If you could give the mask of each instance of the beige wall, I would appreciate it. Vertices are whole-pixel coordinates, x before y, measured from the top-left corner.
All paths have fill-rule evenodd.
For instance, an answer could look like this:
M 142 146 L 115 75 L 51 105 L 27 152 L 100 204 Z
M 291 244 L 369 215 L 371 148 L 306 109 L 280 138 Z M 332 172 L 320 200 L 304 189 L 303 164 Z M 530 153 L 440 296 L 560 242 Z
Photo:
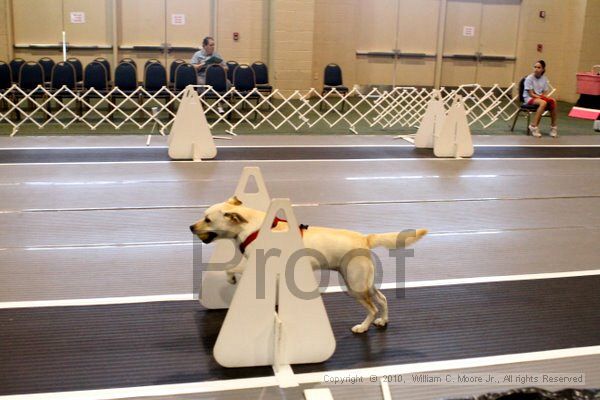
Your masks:
M 575 74 L 579 64 L 579 57 L 585 12 L 587 0 L 524 0 L 521 7 L 520 23 L 515 80 L 531 72 L 532 66 L 538 58 L 546 60 L 548 77 L 552 85 L 557 88 L 557 97 L 564 100 L 571 101 L 576 101 L 575 86 Z M 546 18 L 540 18 L 538 13 L 542 10 L 546 12 Z M 543 44 L 543 52 L 537 52 L 537 44 Z
M 600 65 L 600 0 L 588 0 L 585 16 L 585 22 L 582 36 L 580 57 L 578 71 L 585 71 L 590 70 L 593 65 Z
M 314 42 L 315 4 L 317 0 L 278 0 L 271 2 L 270 17 L 270 35 L 269 64 L 273 85 L 287 93 L 297 89 L 306 89 L 312 86 L 312 77 Z
M 578 97 L 576 93 L 576 74 L 579 69 L 579 62 L 582 44 L 584 23 L 582 23 L 585 19 L 587 0 L 577 0 L 573 2 L 564 16 L 562 46 L 560 59 L 560 64 L 556 65 L 557 75 L 556 84 L 560 90 L 557 97 L 562 100 L 572 102 L 576 102 Z
M 449 12 L 455 7 L 468 7 L 480 2 L 483 11 L 514 4 L 514 0 L 202 0 L 203 16 L 190 18 L 190 29 L 198 33 L 187 45 L 194 45 L 206 32 L 217 35 L 217 47 L 225 58 L 248 63 L 261 59 L 268 63 L 274 86 L 288 90 L 322 86 L 323 67 L 331 61 L 342 65 L 345 84 L 390 84 L 394 81 L 402 85 L 431 85 L 434 79 L 435 59 L 402 59 L 395 66 L 392 58 L 356 56 L 356 50 L 391 51 L 396 45 L 401 51 L 435 53 L 437 49 L 439 10 L 443 1 L 450 5 Z M 516 64 L 502 68 L 502 74 L 517 80 L 529 72 L 534 61 L 541 58 L 547 61 L 549 78 L 558 91 L 559 98 L 571 101 L 577 100 L 575 74 L 600 63 L 600 0 L 521 0 L 517 17 Z M 40 6 L 59 2 L 71 8 L 84 4 L 87 9 L 100 7 L 94 18 L 103 29 L 97 36 L 85 36 L 85 43 L 112 44 L 111 23 L 112 0 L 0 0 L 0 59 L 8 60 L 12 50 L 11 32 L 6 12 L 8 4 L 19 4 L 12 13 L 15 17 L 14 42 L 26 41 L 42 43 L 56 43 L 57 25 L 65 24 L 64 15 L 56 15 L 56 6 L 44 13 Z M 60 58 L 60 51 L 17 50 L 14 55 L 34 59 L 47 55 Z M 21 22 L 25 4 L 39 4 L 26 13 L 29 21 L 37 15 L 43 22 L 30 33 L 31 24 Z M 85 60 L 98 56 L 110 56 L 111 50 L 92 52 L 83 50 L 75 54 Z M 187 0 L 141 0 L 146 9 L 151 3 L 160 8 L 177 1 L 187 4 Z M 217 16 L 216 24 L 206 22 L 207 4 L 217 6 L 209 12 Z M 164 20 L 139 28 L 150 27 L 153 32 L 163 31 Z M 447 32 L 456 31 L 447 18 L 441 21 Z M 118 56 L 148 57 L 147 53 L 134 54 L 123 51 Z M 484 74 L 487 78 L 495 79 L 498 71 L 493 68 Z M 448 67 L 441 76 L 459 76 Z M 48 18 L 58 18 L 56 24 L 44 25 Z M 232 39 L 233 32 L 240 32 L 240 40 L 236 42 Z M 540 10 L 547 11 L 545 20 L 537 17 Z M 544 44 L 543 52 L 537 53 L 537 43 Z M 126 42 L 123 29 L 119 26 L 122 43 Z M 510 49 L 513 39 L 502 42 Z M 490 26 L 490 33 L 497 31 L 498 26 Z M 493 25 L 495 18 L 483 21 Z M 126 3 L 139 0 L 115 0 Z M 482 79 L 481 73 L 472 79 Z
M 228 60 L 234 60 L 240 63 L 250 64 L 255 61 L 262 61 L 266 62 L 268 37 L 268 0 L 218 0 L 218 6 L 217 45 L 219 53 Z M 235 31 L 239 34 L 239 38 L 236 42 L 232 36 Z
M 0 0 L 0 60 L 8 62 L 9 56 L 9 47 L 8 28 L 9 30 L 7 15 L 6 16 L 7 8 L 7 0 Z
M 358 10 L 361 0 L 315 0 L 314 36 L 314 56 L 312 68 L 313 72 L 311 86 L 317 88 L 323 87 L 323 72 L 326 65 L 330 63 L 336 63 L 342 68 L 344 82 L 356 82 L 356 58 L 355 54 L 358 32 L 354 23 L 358 18 Z

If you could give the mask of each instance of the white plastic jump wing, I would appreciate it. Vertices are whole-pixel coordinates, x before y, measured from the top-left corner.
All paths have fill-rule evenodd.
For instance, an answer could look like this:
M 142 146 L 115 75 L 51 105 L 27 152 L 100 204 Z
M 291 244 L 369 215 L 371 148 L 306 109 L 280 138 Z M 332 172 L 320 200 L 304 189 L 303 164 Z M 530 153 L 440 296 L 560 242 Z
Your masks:
M 434 154 L 438 157 L 471 157 L 474 152 L 470 129 L 467 119 L 466 112 L 461 96 L 456 96 L 452 105 L 444 121 L 440 137 L 436 138 L 434 144 Z
M 228 308 L 230 304 L 237 286 L 228 282 L 225 270 L 234 267 L 240 263 L 246 263 L 247 261 L 241 254 L 234 240 L 227 240 L 223 239 L 215 242 L 215 248 L 212 254 L 206 271 L 202 271 L 202 276 L 200 302 L 205 308 L 212 309 L 221 309 Z M 246 206 L 266 212 L 270 203 L 270 198 L 262 175 L 258 167 L 244 167 L 235 192 L 235 196 Z M 257 192 L 251 192 L 248 190 L 249 184 L 253 182 L 256 186 Z
M 168 140 L 169 146 L 168 154 L 171 159 L 191 159 L 195 160 L 206 159 L 211 159 L 217 156 L 217 149 L 212 136 L 198 94 L 192 86 L 188 86 L 184 91 L 182 97 Z
M 267 365 L 284 365 L 298 363 L 315 363 L 327 360 L 335 351 L 335 340 L 323 302 L 308 257 L 299 257 L 293 265 L 288 265 L 291 256 L 304 248 L 296 219 L 293 214 L 290 202 L 286 199 L 277 199 L 272 201 L 256 241 L 248 250 L 248 262 L 233 299 L 214 348 L 214 356 L 218 363 L 226 367 L 243 367 Z M 270 225 L 280 210 L 285 214 L 290 228 L 285 232 L 273 231 Z
M 432 97 L 428 104 L 415 137 L 415 147 L 420 148 L 433 148 L 436 139 L 441 135 L 443 123 L 446 116 L 442 100 L 441 100 L 439 91 L 435 90 Z

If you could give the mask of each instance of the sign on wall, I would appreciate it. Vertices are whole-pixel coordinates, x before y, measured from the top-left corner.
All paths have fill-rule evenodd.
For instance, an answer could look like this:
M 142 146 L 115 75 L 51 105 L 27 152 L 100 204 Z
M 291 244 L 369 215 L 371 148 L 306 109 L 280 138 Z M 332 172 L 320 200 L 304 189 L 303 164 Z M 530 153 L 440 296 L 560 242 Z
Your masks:
M 469 37 L 473 37 L 475 34 L 475 27 L 471 26 L 463 26 L 463 36 Z
M 171 21 L 172 25 L 185 25 L 185 14 L 172 14 L 171 17 Z
M 70 22 L 74 24 L 81 24 L 85 23 L 85 12 L 70 12 Z

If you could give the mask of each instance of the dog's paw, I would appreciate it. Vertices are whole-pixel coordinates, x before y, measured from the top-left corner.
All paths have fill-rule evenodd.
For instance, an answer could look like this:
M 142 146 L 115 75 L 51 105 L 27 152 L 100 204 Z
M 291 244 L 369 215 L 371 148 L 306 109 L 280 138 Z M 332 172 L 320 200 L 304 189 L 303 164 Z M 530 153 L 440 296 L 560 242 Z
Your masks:
M 367 331 L 368 330 L 368 326 L 366 327 L 362 325 L 364 324 L 358 324 L 351 328 L 351 329 L 353 333 L 363 333 Z
M 382 318 L 378 318 L 372 323 L 376 326 L 381 328 L 387 326 L 388 322 L 388 321 Z
M 235 275 L 236 274 L 227 274 L 227 282 L 231 284 L 235 284 L 237 283 L 237 279 Z

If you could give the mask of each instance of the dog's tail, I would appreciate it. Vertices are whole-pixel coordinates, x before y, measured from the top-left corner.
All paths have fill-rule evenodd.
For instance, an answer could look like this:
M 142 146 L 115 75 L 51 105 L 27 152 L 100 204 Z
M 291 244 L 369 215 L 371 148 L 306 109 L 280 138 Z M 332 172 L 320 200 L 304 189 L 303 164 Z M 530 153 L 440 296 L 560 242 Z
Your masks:
M 367 236 L 367 239 L 369 248 L 384 247 L 391 249 L 407 247 L 411 245 L 428 233 L 427 229 L 418 229 L 416 230 L 408 230 L 400 232 L 394 232 L 378 234 L 371 234 Z

